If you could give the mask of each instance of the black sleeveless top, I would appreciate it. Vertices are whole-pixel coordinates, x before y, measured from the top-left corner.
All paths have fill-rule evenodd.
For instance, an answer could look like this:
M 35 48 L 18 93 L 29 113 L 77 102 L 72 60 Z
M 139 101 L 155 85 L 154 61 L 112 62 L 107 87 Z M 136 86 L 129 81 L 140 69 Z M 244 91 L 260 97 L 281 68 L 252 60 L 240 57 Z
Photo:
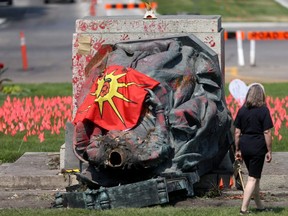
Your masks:
M 241 130 L 240 140 L 239 144 L 242 154 L 247 155 L 261 155 L 267 153 L 267 149 L 264 135 L 264 131 L 273 128 L 273 124 L 269 110 L 266 106 L 256 107 L 248 109 L 246 106 L 242 106 L 239 110 L 237 114 L 236 118 L 234 122 L 235 127 Z

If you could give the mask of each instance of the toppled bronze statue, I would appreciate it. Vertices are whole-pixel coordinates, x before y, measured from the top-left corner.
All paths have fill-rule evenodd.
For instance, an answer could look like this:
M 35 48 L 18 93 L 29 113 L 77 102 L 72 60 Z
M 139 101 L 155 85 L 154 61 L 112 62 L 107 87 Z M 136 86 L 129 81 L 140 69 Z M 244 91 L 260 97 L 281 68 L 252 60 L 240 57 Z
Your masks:
M 124 186 L 127 193 L 135 191 L 135 187 L 139 189 L 149 188 L 156 193 L 162 194 L 159 199 L 151 204 L 161 204 L 169 201 L 169 193 L 178 190 L 186 190 L 188 196 L 193 196 L 193 184 L 198 181 L 201 176 L 217 168 L 229 149 L 231 144 L 230 133 L 231 117 L 226 106 L 223 83 L 224 79 L 219 66 L 217 54 L 193 35 L 140 41 L 124 42 L 102 48 L 91 61 L 93 65 L 88 65 L 87 78 L 78 102 L 79 106 L 74 121 L 75 126 L 73 146 L 76 155 L 80 160 L 90 165 L 78 175 L 78 180 L 84 184 L 88 185 L 89 192 L 85 192 L 85 200 L 88 196 L 93 200 L 89 205 L 102 209 L 120 206 L 109 199 L 120 192 L 125 196 Z M 63 206 L 73 207 L 71 200 L 74 195 L 64 195 L 57 197 L 65 200 Z M 132 207 L 152 205 L 143 202 Z M 100 202 L 99 197 L 110 197 Z M 84 202 L 79 206 L 84 207 L 88 204 Z M 106 205 L 101 207 L 99 202 Z M 103 59 L 100 55 L 106 55 Z

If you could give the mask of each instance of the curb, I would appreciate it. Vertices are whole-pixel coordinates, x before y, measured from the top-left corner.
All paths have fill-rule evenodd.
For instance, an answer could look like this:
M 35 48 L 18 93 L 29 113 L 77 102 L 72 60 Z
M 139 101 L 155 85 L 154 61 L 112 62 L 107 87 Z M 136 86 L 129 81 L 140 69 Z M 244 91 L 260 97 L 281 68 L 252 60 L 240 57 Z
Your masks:
M 35 152 L 37 153 L 30 152 L 26 152 L 23 156 L 18 159 L 15 163 L 9 164 L 2 164 L 0 167 L 0 189 L 11 189 L 15 190 L 19 189 L 24 190 L 30 189 L 53 190 L 60 189 L 64 189 L 65 187 L 73 185 L 77 183 L 76 176 L 74 175 L 65 175 L 61 174 L 58 167 L 59 157 L 60 157 L 59 153 L 51 153 Z

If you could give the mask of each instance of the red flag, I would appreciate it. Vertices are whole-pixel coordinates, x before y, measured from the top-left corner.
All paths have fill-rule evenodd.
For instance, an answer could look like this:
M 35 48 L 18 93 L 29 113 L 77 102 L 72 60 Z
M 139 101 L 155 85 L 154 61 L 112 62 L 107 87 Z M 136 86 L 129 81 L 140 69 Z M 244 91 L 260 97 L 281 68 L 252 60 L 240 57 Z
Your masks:
M 87 95 L 84 101 L 80 106 L 75 116 L 74 123 L 88 119 L 92 121 L 99 126 L 108 130 L 123 130 L 134 127 L 137 123 L 140 116 L 143 103 L 147 92 L 144 88 L 152 89 L 160 83 L 157 81 L 131 68 L 127 68 L 118 65 L 108 66 L 100 78 L 99 76 L 93 84 L 90 90 L 90 94 Z
M 41 144 L 45 139 L 45 135 L 44 132 L 40 132 L 42 133 L 39 133 L 38 137 L 40 141 Z

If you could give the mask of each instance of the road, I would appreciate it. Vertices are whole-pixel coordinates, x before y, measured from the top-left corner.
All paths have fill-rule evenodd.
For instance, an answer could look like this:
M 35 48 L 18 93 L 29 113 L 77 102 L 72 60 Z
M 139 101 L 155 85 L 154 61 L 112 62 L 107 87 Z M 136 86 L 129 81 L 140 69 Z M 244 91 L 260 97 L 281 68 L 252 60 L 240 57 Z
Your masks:
M 11 78 L 15 83 L 20 82 L 71 82 L 72 73 L 71 64 L 72 34 L 75 32 L 75 20 L 89 15 L 89 7 L 90 5 L 88 0 L 77 0 L 75 4 L 57 2 L 46 5 L 39 0 L 14 0 L 14 4 L 12 7 L 0 6 L 0 62 L 3 62 L 9 69 L 2 77 Z M 238 66 L 238 60 L 236 40 L 229 40 L 225 42 L 225 52 L 226 74 L 227 79 L 240 78 L 254 80 L 265 78 L 268 81 L 288 81 L 288 76 L 287 55 L 288 45 L 287 41 L 256 41 L 256 67 L 249 67 L 249 60 L 250 44 L 248 40 L 243 41 L 243 45 L 245 60 L 245 66 L 241 67 Z M 277 24 L 277 25 L 269 23 L 260 24 L 237 24 L 223 23 L 223 27 L 228 31 L 242 30 L 245 31 L 288 31 L 288 24 Z M 96 11 L 96 16 L 117 15 L 138 15 L 144 13 L 138 9 L 130 10 L 105 10 L 104 8 L 104 0 L 98 0 Z M 19 35 L 22 30 L 24 32 L 27 49 L 28 61 L 28 70 L 24 71 L 22 65 L 22 60 Z M 110 0 L 105 3 L 120 3 L 116 0 Z M 132 0 L 127 0 L 121 2 L 135 2 Z
M 234 78 L 239 78 L 248 82 L 260 81 L 261 82 L 288 82 L 288 68 L 287 61 L 288 53 L 287 55 L 288 44 L 288 40 L 266 40 L 256 41 L 255 52 L 256 61 L 256 66 L 250 66 L 250 45 L 251 45 L 249 40 L 243 40 L 243 44 L 244 58 L 245 66 L 239 66 L 238 62 L 237 45 L 236 40 L 231 39 L 225 42 L 225 48 L 226 82 L 227 82 Z M 275 31 L 273 32 L 283 31 L 288 32 L 288 23 L 223 23 L 223 28 L 227 31 L 232 31 L 257 32 L 262 32 L 260 31 L 268 32 Z
M 71 82 L 71 63 L 72 37 L 75 27 L 75 20 L 85 14 L 82 8 L 77 4 L 53 4 L 45 5 L 38 0 L 31 1 L 25 0 L 15 0 L 15 5 L 12 7 L 4 7 L 0 8 L 0 14 L 6 13 L 7 14 L 5 23 L 1 25 L 0 34 L 0 61 L 10 68 L 4 76 L 10 78 L 15 82 Z M 24 31 L 27 49 L 28 61 L 28 70 L 23 72 L 19 32 Z

